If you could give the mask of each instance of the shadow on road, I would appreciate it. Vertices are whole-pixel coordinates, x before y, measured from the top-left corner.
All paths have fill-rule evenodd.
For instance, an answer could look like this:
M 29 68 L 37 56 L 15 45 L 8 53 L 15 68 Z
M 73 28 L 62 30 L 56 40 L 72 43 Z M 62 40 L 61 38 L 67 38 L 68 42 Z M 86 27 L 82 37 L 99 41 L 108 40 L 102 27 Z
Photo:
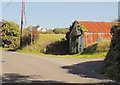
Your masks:
M 43 81 L 39 80 L 37 80 L 35 79 L 39 77 L 43 78 L 39 75 L 35 76 L 37 75 L 30 75 L 24 76 L 19 74 L 13 73 L 7 73 L 3 75 L 2 76 L 2 83 L 3 81 L 2 85 L 120 85 L 116 83 L 107 82 L 109 83 L 66 83 L 61 81 L 49 80 L 44 81 L 43 79 Z
M 51 85 L 52 83 L 56 84 L 54 83 L 58 84 L 56 83 L 63 83 L 59 81 L 51 81 L 53 80 L 43 81 L 42 78 L 43 80 L 42 76 L 38 75 L 22 75 L 15 73 L 6 73 L 2 75 L 2 77 L 0 77 L 1 78 L 2 78 L 2 85 L 35 85 L 33 84 L 37 85 L 42 84 L 40 83 L 47 85 L 45 84 Z M 38 78 L 40 79 L 42 80 L 38 80 Z
M 75 64 L 68 66 L 62 66 L 63 69 L 67 69 L 68 71 L 68 73 L 78 75 L 82 77 L 92 78 L 101 79 L 107 79 L 107 77 L 105 77 L 102 73 L 102 71 L 103 61 L 99 60 L 101 61 L 92 61 L 81 63 Z

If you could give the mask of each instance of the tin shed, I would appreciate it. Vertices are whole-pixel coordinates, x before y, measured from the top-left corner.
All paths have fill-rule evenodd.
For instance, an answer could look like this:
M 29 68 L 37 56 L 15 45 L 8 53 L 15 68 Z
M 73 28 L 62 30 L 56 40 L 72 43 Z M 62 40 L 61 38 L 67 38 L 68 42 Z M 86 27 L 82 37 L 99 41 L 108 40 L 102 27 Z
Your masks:
M 72 24 L 72 26 L 70 26 L 69 42 L 69 52 L 70 54 L 81 53 L 83 52 L 84 46 L 92 43 L 97 41 L 99 42 L 103 40 L 101 39 L 111 39 L 112 35 L 111 37 L 110 30 L 112 25 L 119 24 L 116 22 L 101 22 L 85 21 L 74 21 Z

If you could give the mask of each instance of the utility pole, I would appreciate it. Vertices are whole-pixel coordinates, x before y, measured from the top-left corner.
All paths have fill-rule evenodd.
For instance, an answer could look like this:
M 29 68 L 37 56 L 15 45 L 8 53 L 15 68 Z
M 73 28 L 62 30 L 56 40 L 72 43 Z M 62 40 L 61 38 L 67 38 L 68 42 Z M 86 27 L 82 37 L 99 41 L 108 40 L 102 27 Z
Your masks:
M 22 43 L 23 39 L 22 41 L 22 36 L 24 25 L 24 14 L 25 2 L 26 1 L 22 0 L 22 7 L 21 20 L 21 24 L 20 37 L 20 47 L 22 50 Z

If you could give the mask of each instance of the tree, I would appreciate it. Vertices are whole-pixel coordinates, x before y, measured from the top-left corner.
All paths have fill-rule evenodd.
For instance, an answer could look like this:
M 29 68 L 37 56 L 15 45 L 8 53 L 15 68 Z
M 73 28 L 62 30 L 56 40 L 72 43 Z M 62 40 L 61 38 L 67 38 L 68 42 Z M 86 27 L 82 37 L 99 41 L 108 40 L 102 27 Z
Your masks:
M 1 21 L 2 25 L 0 28 L 1 29 L 2 43 L 2 47 L 13 48 L 17 48 L 19 45 L 19 36 L 20 32 L 19 25 L 14 22 L 7 21 L 3 21 L 2 23 Z
M 56 34 L 65 34 L 70 30 L 67 28 L 56 28 L 52 31 Z

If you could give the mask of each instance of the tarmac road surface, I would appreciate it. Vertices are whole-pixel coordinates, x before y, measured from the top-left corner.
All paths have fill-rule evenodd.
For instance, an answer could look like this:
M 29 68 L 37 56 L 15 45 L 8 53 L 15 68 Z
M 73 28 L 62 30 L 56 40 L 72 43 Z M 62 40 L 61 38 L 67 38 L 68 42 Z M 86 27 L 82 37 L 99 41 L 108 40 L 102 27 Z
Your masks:
M 72 83 L 107 83 L 114 82 L 114 81 L 109 79 L 102 74 L 100 72 L 101 68 L 103 64 L 103 60 L 105 59 L 89 59 L 67 58 L 62 58 L 48 57 L 40 56 L 29 54 L 14 52 L 6 51 L 2 51 L 2 82 L 9 83 L 23 82 L 27 83 L 28 82 L 32 83 L 36 82 L 40 83 L 41 82 L 50 82 L 57 83 L 55 82 Z

